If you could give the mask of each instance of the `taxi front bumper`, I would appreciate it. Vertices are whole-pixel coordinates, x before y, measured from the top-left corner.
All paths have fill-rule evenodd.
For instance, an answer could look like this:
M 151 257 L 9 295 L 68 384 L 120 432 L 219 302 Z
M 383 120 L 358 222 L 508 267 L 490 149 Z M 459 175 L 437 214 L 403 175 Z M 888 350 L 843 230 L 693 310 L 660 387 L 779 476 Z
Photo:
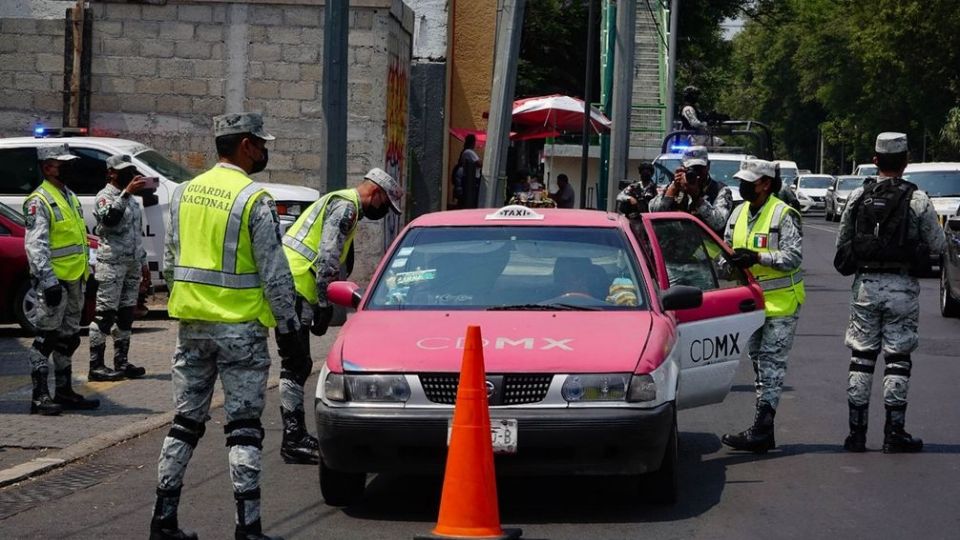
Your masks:
M 491 408 L 491 419 L 517 419 L 517 452 L 513 454 L 497 454 L 496 472 L 507 474 L 565 474 L 604 475 L 639 474 L 659 469 L 675 417 L 674 403 L 666 403 L 651 409 L 627 408 Z M 424 409 L 350 407 L 331 407 L 317 399 L 316 416 L 321 455 L 326 465 L 334 469 L 349 472 L 373 472 L 434 473 L 444 471 L 448 422 L 452 415 L 452 408 Z

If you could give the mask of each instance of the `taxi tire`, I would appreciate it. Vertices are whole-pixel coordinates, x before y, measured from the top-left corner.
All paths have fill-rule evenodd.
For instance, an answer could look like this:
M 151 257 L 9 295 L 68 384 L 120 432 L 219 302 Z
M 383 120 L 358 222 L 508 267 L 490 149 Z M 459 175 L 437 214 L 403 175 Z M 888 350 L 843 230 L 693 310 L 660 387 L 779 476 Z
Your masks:
M 952 291 L 950 289 L 947 274 L 946 264 L 941 262 L 940 275 L 940 285 L 939 304 L 941 315 L 946 318 L 954 318 L 960 316 L 960 302 L 954 299 Z
M 328 467 L 321 458 L 319 465 L 319 475 L 321 495 L 327 505 L 337 507 L 349 506 L 356 503 L 362 498 L 366 483 L 366 473 L 360 473 L 340 471 Z
M 647 503 L 659 505 L 672 505 L 677 502 L 679 491 L 679 468 L 678 433 L 676 417 L 674 417 L 673 423 L 662 461 L 659 469 L 641 476 L 640 487 L 642 499 Z

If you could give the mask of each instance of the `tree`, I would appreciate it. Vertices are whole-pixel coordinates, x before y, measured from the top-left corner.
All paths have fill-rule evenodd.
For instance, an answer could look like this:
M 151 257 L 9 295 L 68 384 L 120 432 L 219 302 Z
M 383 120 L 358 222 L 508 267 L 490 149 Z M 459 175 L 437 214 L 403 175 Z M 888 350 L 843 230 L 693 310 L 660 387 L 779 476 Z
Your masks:
M 589 0 L 536 0 L 526 2 L 515 93 L 518 98 L 555 93 L 582 97 L 584 92 L 584 71 L 587 60 L 586 54 L 587 25 Z M 594 60 L 594 87 L 599 96 L 599 54 Z M 595 34 L 599 38 L 599 22 Z

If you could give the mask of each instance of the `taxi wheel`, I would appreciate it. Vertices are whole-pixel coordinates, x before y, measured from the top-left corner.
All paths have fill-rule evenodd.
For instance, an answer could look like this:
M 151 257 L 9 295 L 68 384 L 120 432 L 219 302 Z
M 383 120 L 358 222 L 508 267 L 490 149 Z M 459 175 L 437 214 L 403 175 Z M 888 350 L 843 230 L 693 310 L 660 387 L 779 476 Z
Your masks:
M 950 318 L 960 316 L 960 302 L 954 299 L 949 284 L 947 273 L 946 264 L 941 263 L 940 280 L 940 295 L 939 299 L 940 309 L 942 316 Z
M 339 507 L 352 505 L 360 500 L 364 492 L 366 481 L 366 474 L 340 471 L 328 467 L 321 458 L 320 463 L 320 487 L 323 498 L 327 505 Z
M 675 417 L 659 470 L 642 475 L 640 486 L 642 496 L 644 501 L 652 504 L 665 505 L 672 505 L 677 502 L 679 490 L 679 477 L 678 434 L 676 418 Z

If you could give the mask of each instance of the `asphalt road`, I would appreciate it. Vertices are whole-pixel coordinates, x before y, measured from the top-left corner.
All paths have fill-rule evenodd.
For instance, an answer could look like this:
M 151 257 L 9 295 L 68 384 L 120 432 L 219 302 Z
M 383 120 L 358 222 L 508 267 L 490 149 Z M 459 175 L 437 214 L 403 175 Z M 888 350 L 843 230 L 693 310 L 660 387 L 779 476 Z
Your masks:
M 867 454 L 846 454 L 841 447 L 846 428 L 845 384 L 849 355 L 842 342 L 851 278 L 841 278 L 831 268 L 836 225 L 812 216 L 805 226 L 805 264 L 808 295 L 786 379 L 786 389 L 777 418 L 778 449 L 762 457 L 730 451 L 720 445 L 720 434 L 745 427 L 752 419 L 752 369 L 744 362 L 730 397 L 721 405 L 680 413 L 681 501 L 673 507 L 646 506 L 636 501 L 631 485 L 621 479 L 579 478 L 500 479 L 500 511 L 504 525 L 523 527 L 527 539 L 724 538 L 957 538 L 960 534 L 960 412 L 956 391 L 960 368 L 954 352 L 960 342 L 960 320 L 942 320 L 937 309 L 937 281 L 923 279 L 920 348 L 915 354 L 907 429 L 927 442 L 924 454 L 887 456 L 880 452 L 883 416 L 878 376 L 874 389 Z M 145 538 L 154 498 L 156 459 L 164 431 L 160 430 L 110 449 L 87 460 L 0 493 L 0 538 Z M 364 502 L 346 510 L 326 506 L 320 499 L 316 469 L 310 466 L 283 465 L 277 452 L 281 434 L 275 427 L 267 432 L 264 486 L 266 531 L 290 538 L 373 539 L 409 538 L 430 530 L 436 517 L 440 479 L 387 476 L 372 477 Z M 180 522 L 199 531 L 201 538 L 231 538 L 233 505 L 222 438 L 216 425 L 210 425 L 188 471 Z M 271 392 L 267 415 L 279 415 L 276 394 Z M 214 421 L 222 423 L 222 412 L 216 411 Z

